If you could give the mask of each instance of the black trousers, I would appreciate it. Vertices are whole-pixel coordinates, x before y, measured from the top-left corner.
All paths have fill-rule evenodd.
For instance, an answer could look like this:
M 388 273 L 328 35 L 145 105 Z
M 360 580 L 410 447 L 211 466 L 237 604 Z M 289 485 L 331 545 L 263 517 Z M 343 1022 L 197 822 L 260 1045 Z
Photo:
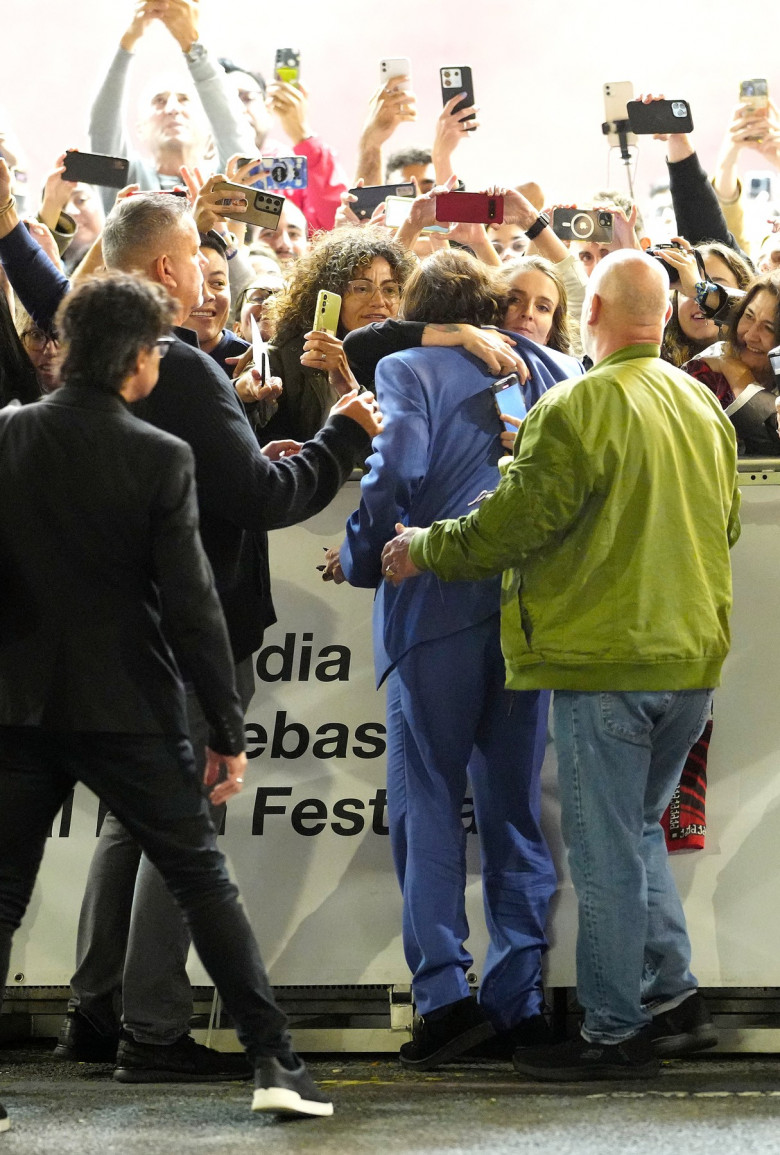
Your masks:
M 276 1005 L 258 947 L 220 853 L 188 739 L 158 736 L 98 733 L 59 733 L 24 727 L 0 727 L 0 995 L 6 982 L 12 938 L 26 911 L 41 861 L 49 827 L 75 782 L 82 781 L 113 811 L 161 873 L 184 914 L 197 952 L 236 1025 L 237 1034 L 253 1064 L 260 1057 L 285 1055 L 291 1050 L 285 1015 Z

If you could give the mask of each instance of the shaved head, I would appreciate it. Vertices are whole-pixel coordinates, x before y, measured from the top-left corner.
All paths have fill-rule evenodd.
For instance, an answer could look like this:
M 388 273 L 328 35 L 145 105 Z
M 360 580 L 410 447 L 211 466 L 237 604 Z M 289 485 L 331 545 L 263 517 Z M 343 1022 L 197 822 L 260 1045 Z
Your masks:
M 660 344 L 670 308 L 668 278 L 660 263 L 639 251 L 623 249 L 610 254 L 598 263 L 589 281 L 583 312 L 583 339 L 590 356 L 596 361 L 617 349 L 631 344 L 649 342 Z

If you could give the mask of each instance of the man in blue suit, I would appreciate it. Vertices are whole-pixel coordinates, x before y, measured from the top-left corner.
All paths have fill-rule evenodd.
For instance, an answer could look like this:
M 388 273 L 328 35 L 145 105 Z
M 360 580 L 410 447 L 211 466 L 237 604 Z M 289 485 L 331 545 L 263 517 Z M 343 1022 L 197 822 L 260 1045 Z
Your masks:
M 373 620 L 377 683 L 387 682 L 388 762 L 388 810 L 393 857 L 403 894 L 403 938 L 419 1020 L 413 1040 L 401 1047 L 400 1062 L 413 1069 L 427 1070 L 498 1034 L 508 1057 L 518 1045 L 547 1041 L 548 1029 L 542 1013 L 541 957 L 546 947 L 544 927 L 556 876 L 540 826 L 540 771 L 544 753 L 549 693 L 506 691 L 499 625 L 500 585 L 499 581 L 441 583 L 432 574 L 396 587 L 382 581 L 381 551 L 398 521 L 418 526 L 465 513 L 498 483 L 501 428 L 486 367 L 461 349 L 412 348 L 383 359 L 376 370 L 376 390 L 384 416 L 384 431 L 376 438 L 362 487 L 360 509 L 350 518 L 338 562 L 345 579 L 356 586 L 378 587 Z M 463 254 L 447 253 L 427 260 L 413 276 L 428 280 L 427 290 L 407 289 L 405 297 L 436 297 L 438 308 L 451 289 L 458 294 L 452 322 L 488 323 L 496 318 L 494 290 L 489 276 Z M 484 905 L 490 941 L 478 1001 L 471 996 L 467 976 L 473 961 L 463 945 L 469 934 L 465 911 L 466 837 L 461 815 L 469 777 L 481 847 Z M 516 346 L 532 373 L 524 391 L 529 405 L 551 384 L 582 372 L 578 362 L 515 336 Z

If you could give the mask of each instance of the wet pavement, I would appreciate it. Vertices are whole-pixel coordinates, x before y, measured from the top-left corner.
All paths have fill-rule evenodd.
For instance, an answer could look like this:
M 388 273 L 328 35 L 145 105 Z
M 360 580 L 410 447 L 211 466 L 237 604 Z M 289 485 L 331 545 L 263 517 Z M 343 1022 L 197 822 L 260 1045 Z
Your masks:
M 780 1057 L 761 1056 L 724 1060 L 721 1056 L 665 1063 L 658 1078 L 641 1082 L 570 1085 L 536 1084 L 521 1080 L 505 1062 L 460 1062 L 427 1074 L 404 1072 L 393 1059 L 338 1055 L 310 1062 L 316 1079 L 333 1094 L 336 1110 L 332 1119 L 281 1122 L 250 1113 L 251 1084 L 123 1086 L 112 1081 L 110 1066 L 72 1064 L 52 1059 L 48 1042 L 27 1044 L 0 1049 L 0 1097 L 12 1120 L 12 1130 L 0 1135 L 0 1155 L 136 1155 L 181 1155 L 185 1153 L 310 1152 L 333 1155 L 358 1153 L 500 1155 L 504 1152 L 547 1152 L 563 1155 L 730 1155 L 740 1152 L 780 1155 Z

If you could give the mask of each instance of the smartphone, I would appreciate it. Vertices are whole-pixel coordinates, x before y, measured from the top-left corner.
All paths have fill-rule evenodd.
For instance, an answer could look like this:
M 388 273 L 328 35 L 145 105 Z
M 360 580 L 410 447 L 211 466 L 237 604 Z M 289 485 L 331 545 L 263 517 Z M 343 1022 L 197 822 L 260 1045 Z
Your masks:
M 513 373 L 494 382 L 490 387 L 493 394 L 496 411 L 500 417 L 504 414 L 523 420 L 527 414 L 527 409 L 521 385 L 517 374 Z M 516 432 L 516 426 L 504 421 L 505 428 L 509 431 Z
M 629 101 L 627 108 L 632 131 L 641 135 L 659 133 L 689 133 L 694 129 L 689 103 L 684 100 L 676 99 L 674 100 L 659 100 L 646 104 L 640 101 Z
M 387 196 L 385 203 L 385 225 L 390 228 L 399 228 L 404 224 L 410 215 L 413 198 L 405 196 Z M 449 224 L 432 224 L 421 229 L 422 235 L 437 234 L 449 235 L 450 229 Z
M 443 103 L 445 104 L 456 94 L 461 92 L 465 94 L 463 98 L 454 108 L 451 115 L 458 117 L 459 109 L 472 106 L 475 102 L 471 68 L 466 66 L 452 67 L 440 68 L 440 79 Z M 474 114 L 459 119 L 466 120 L 475 119 Z
M 750 80 L 741 81 L 739 93 L 740 102 L 745 110 L 753 114 L 765 114 L 768 109 L 768 85 L 766 79 L 758 78 Z M 762 139 L 759 137 L 745 137 L 746 141 Z
M 612 241 L 613 233 L 612 213 L 606 210 L 592 210 L 557 207 L 553 210 L 552 223 L 553 232 L 563 240 L 591 241 L 598 243 L 608 243 Z
M 397 78 L 408 78 L 411 87 L 411 63 L 409 58 L 405 57 L 387 58 L 380 60 L 379 71 L 380 69 L 380 83 L 390 91 L 398 88 L 398 85 L 392 86 L 388 83 Z
M 295 85 L 300 80 L 300 51 L 292 48 L 280 48 L 275 51 L 274 75 L 277 80 Z
M 65 153 L 63 180 L 86 183 L 104 187 L 123 188 L 128 184 L 129 159 L 70 150 Z
M 259 158 L 249 175 L 256 178 L 256 187 L 267 189 L 302 189 L 308 186 L 308 159 L 304 156 L 291 156 L 293 157 Z M 242 158 L 238 160 L 239 167 L 251 163 L 252 158 Z
M 272 231 L 278 227 L 279 219 L 286 201 L 285 197 L 225 181 L 221 181 L 214 185 L 214 191 L 227 191 L 234 196 L 239 195 L 247 199 L 247 209 L 243 212 L 228 212 L 223 215 L 246 224 L 253 224 Z M 230 204 L 229 199 L 217 203 L 223 205 Z
M 602 131 L 607 137 L 609 145 L 613 147 L 620 147 L 621 143 L 617 127 L 620 122 L 624 122 L 624 127 L 626 134 L 626 145 L 637 145 L 636 136 L 628 130 L 628 120 L 627 103 L 634 100 L 634 90 L 631 80 L 621 82 L 607 82 L 603 86 L 605 121 L 602 127 Z
M 409 182 L 404 184 L 356 187 L 349 190 L 350 194 L 357 196 L 357 201 L 350 204 L 350 208 L 361 221 L 369 219 L 377 207 L 389 197 L 409 199 L 415 197 L 415 186 Z
M 338 327 L 342 299 L 339 294 L 320 289 L 317 298 L 314 322 L 312 326 L 313 330 L 328 332 L 335 337 Z
M 462 222 L 488 224 L 503 224 L 504 197 L 480 193 L 458 192 L 448 192 L 435 197 L 436 217 L 437 222 Z

